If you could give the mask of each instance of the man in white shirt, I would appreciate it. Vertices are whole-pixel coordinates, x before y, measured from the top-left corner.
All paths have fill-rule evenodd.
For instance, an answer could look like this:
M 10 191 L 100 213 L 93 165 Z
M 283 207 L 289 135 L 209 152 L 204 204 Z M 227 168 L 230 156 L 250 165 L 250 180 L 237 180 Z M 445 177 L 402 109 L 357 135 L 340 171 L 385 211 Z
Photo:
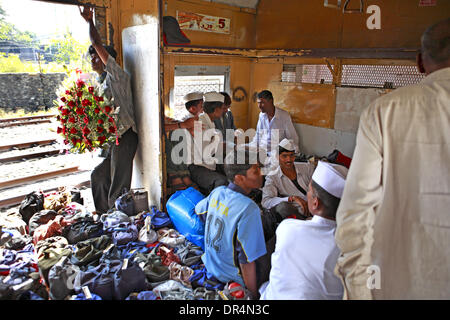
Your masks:
M 289 203 L 293 208 L 297 209 L 299 215 L 307 216 L 308 212 L 306 203 L 307 201 L 306 195 L 309 183 L 313 174 L 315 168 L 314 164 L 307 162 L 294 162 L 295 158 L 295 146 L 292 140 L 284 139 L 279 143 L 278 156 L 279 167 L 272 173 L 266 176 L 266 180 L 263 190 L 262 201 L 261 203 L 264 208 L 271 209 L 276 207 L 283 203 Z
M 199 186 L 200 190 L 203 194 L 207 195 L 216 187 L 224 185 L 228 185 L 228 181 L 225 175 L 216 170 L 217 161 L 223 163 L 223 155 L 220 150 L 223 145 L 223 141 L 221 132 L 215 128 L 214 120 L 219 119 L 222 115 L 222 106 L 224 102 L 224 96 L 217 92 L 209 92 L 204 94 L 203 113 L 199 115 L 199 119 L 203 126 L 203 132 L 195 131 L 194 136 L 194 140 L 192 146 L 192 163 L 188 167 L 191 175 L 191 179 Z
M 418 57 L 418 69 L 428 75 L 418 84 L 400 88 L 373 101 L 364 111 L 361 116 L 353 158 L 349 171 L 348 180 L 337 215 L 336 241 L 342 253 L 335 269 L 345 283 L 345 299 L 450 299 L 450 117 L 450 18 L 427 28 L 422 37 L 421 53 Z
M 167 187 L 169 188 L 169 193 L 184 189 L 191 186 L 196 188 L 196 186 L 191 179 L 186 162 L 174 164 L 172 157 L 172 150 L 179 141 L 172 141 L 172 131 L 179 129 L 185 129 L 189 131 L 190 135 L 186 134 L 184 138 L 187 139 L 191 139 L 194 134 L 194 123 L 199 120 L 199 116 L 203 111 L 203 93 L 199 92 L 192 92 L 185 95 L 183 99 L 187 111 L 187 115 L 181 121 L 177 121 L 168 117 L 165 117 L 165 122 L 164 126 L 166 134 L 165 142 L 166 160 L 166 169 L 168 177 Z
M 275 231 L 279 223 L 284 219 L 288 217 L 292 217 L 303 220 L 307 219 L 310 215 L 307 204 L 307 198 L 306 196 L 309 184 L 315 168 L 314 164 L 307 162 L 294 162 L 295 158 L 294 146 L 292 140 L 284 139 L 279 144 L 277 155 L 279 166 L 266 176 L 265 184 L 262 190 L 262 199 L 261 204 L 263 208 L 263 222 L 266 240 L 268 240 L 275 235 Z
M 270 280 L 260 287 L 261 299 L 266 300 L 284 299 L 289 300 L 309 300 L 342 299 L 343 293 L 342 283 L 334 273 L 336 262 L 339 255 L 339 250 L 335 243 L 334 235 L 336 227 L 335 216 L 343 190 L 348 169 L 343 166 L 319 161 L 308 187 L 307 198 L 309 211 L 313 216 L 312 220 L 284 219 L 276 230 L 276 244 L 275 251 L 272 255 L 272 267 L 270 273 Z
M 257 102 L 260 112 L 255 135 L 249 146 L 261 148 L 267 151 L 268 156 L 271 152 L 272 145 L 277 146 L 279 142 L 285 138 L 293 141 L 295 152 L 299 153 L 299 138 L 293 124 L 290 114 L 286 111 L 274 106 L 272 93 L 266 89 L 257 94 Z
M 185 106 L 188 113 L 180 122 L 168 117 L 165 117 L 165 122 L 164 127 L 167 135 L 174 130 L 179 129 L 186 129 L 193 135 L 194 126 L 194 122 L 198 120 L 198 116 L 203 112 L 203 94 L 200 92 L 193 92 L 186 94 L 183 98 L 184 103 L 185 101 Z

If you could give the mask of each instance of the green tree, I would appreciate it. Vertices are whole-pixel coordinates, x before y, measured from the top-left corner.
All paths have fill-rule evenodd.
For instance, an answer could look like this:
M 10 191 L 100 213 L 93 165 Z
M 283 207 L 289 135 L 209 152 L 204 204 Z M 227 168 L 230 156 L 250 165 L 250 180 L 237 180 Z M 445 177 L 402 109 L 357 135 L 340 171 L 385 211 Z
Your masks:
M 58 63 L 67 65 L 68 66 L 75 63 L 76 64 L 81 65 L 82 60 L 83 56 L 87 51 L 89 44 L 87 43 L 81 43 L 76 40 L 69 31 L 66 31 L 62 38 L 50 40 L 50 44 L 45 47 L 45 50 L 48 51 L 54 52 L 55 61 Z
M 14 25 L 6 21 L 5 18 L 8 15 L 2 7 L 0 2 L 0 40 L 4 40 L 17 42 L 21 44 L 25 44 L 30 46 L 37 47 L 38 45 L 36 38 L 36 34 L 32 32 L 28 31 L 21 31 Z

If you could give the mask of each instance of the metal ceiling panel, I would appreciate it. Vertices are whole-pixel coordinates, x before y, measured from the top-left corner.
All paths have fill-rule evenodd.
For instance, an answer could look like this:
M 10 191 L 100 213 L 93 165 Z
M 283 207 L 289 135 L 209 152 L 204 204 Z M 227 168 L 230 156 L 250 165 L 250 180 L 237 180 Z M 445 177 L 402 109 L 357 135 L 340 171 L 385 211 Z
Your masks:
M 243 8 L 247 8 L 256 9 L 257 6 L 259 2 L 259 0 L 205 0 L 203 1 L 225 4 L 232 6 L 240 7 Z

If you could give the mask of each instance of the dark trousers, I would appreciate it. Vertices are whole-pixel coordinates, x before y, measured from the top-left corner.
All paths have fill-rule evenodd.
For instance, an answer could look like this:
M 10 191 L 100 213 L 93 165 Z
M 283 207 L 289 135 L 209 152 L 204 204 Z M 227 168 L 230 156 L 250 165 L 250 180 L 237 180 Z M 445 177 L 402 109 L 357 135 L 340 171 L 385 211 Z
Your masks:
M 275 234 L 273 237 L 272 237 L 268 240 L 266 240 L 266 254 L 260 257 L 256 260 L 255 260 L 257 279 L 257 287 L 260 288 L 263 283 L 267 281 L 269 281 L 270 276 L 271 264 L 271 256 L 275 250 L 276 238 Z
M 115 201 L 121 194 L 124 188 L 130 189 L 132 175 L 133 161 L 136 152 L 138 141 L 138 136 L 131 128 L 123 134 L 119 141 L 119 145 L 113 144 L 110 148 L 107 157 L 91 172 L 91 188 L 95 207 L 97 212 L 104 213 L 109 209 L 114 207 Z
M 228 181 L 225 175 L 218 173 L 220 172 L 213 171 L 205 167 L 191 164 L 188 168 L 190 172 L 191 180 L 199 186 L 200 192 L 207 196 L 214 189 L 219 186 L 225 185 L 226 186 L 228 185 Z

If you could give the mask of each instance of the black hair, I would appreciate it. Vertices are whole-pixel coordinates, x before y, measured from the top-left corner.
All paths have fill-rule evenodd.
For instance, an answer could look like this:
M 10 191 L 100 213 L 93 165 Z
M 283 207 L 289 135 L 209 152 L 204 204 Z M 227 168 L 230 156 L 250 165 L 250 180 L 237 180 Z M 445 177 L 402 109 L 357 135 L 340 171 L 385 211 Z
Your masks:
M 189 110 L 192 106 L 196 106 L 200 101 L 203 101 L 203 99 L 199 99 L 195 100 L 192 100 L 185 103 L 185 106 L 188 111 L 189 111 Z
M 204 109 L 205 113 L 210 114 L 214 112 L 216 110 L 214 109 L 221 108 L 223 104 L 223 103 L 219 101 L 210 101 L 208 102 L 204 102 L 203 105 L 203 111 Z
M 421 50 L 423 55 L 428 57 L 432 61 L 435 63 L 444 63 L 450 60 L 450 17 L 427 28 L 423 34 L 421 38 Z
M 251 151 L 247 148 L 234 148 L 234 150 L 229 153 L 225 159 L 224 164 L 224 171 L 228 180 L 234 183 L 235 175 L 246 175 L 248 169 L 249 169 L 256 164 L 261 165 L 257 159 L 257 155 L 258 156 L 255 152 Z
M 224 104 L 227 106 L 231 105 L 232 101 L 230 95 L 228 93 L 224 92 L 219 92 L 224 96 L 225 100 L 224 98 Z
M 271 92 L 268 90 L 264 90 L 260 92 L 257 95 L 257 97 L 258 99 L 273 100 L 273 96 Z
M 338 198 L 329 193 L 325 190 L 313 180 L 311 180 L 314 195 L 318 198 L 323 207 L 323 212 L 324 216 L 334 219 L 335 219 L 337 210 L 340 202 L 340 198 Z
M 103 46 L 108 53 L 109 54 L 115 59 L 117 58 L 117 53 L 113 47 L 108 45 L 103 45 Z M 88 51 L 90 55 L 97 53 L 95 47 L 94 49 L 93 45 L 90 45 Z
M 295 153 L 295 151 L 293 150 L 288 150 L 280 146 L 278 148 L 278 155 L 279 155 L 284 152 L 290 152 Z

